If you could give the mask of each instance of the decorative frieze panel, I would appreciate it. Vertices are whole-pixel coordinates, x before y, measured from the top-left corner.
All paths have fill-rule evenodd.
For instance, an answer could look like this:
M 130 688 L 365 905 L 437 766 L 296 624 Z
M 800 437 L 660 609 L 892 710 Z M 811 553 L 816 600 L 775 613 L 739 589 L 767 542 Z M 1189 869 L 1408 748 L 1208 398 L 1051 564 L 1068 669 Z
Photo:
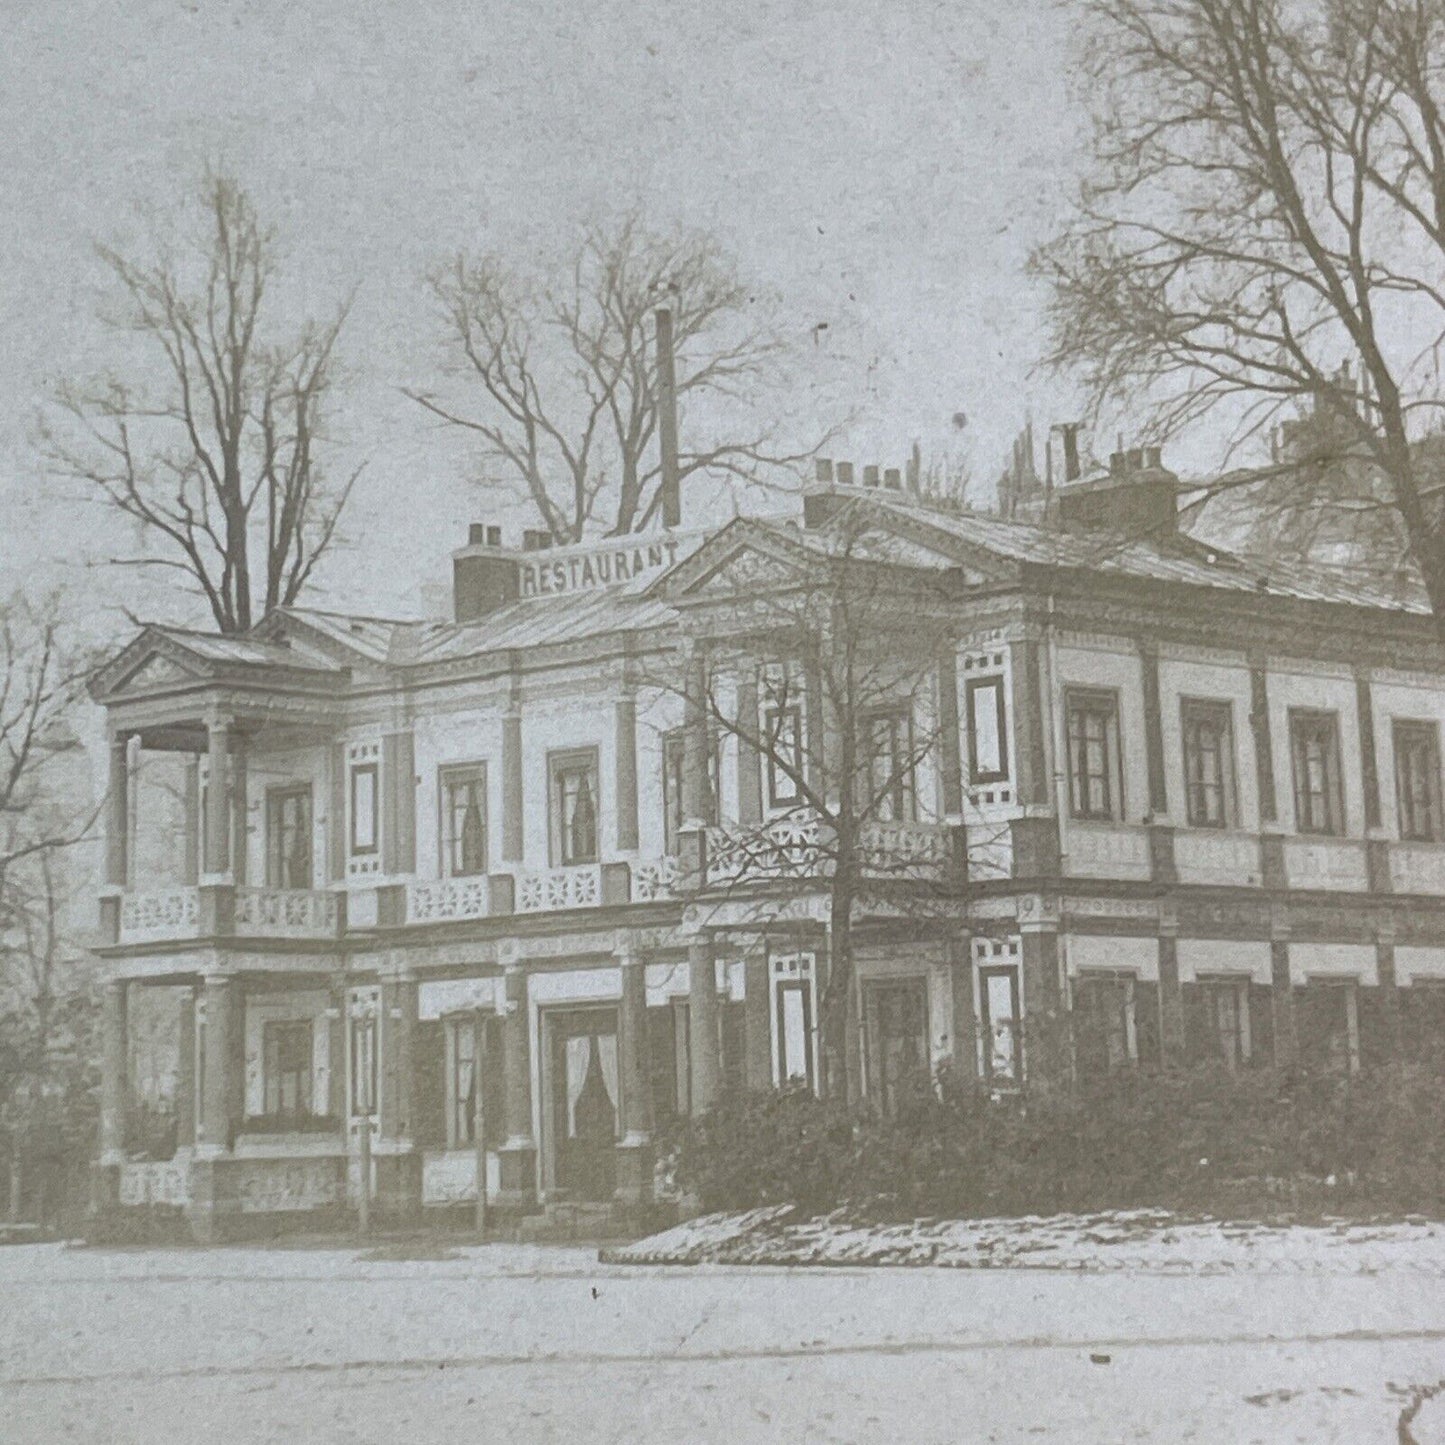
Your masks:
M 239 887 L 235 890 L 234 913 L 235 932 L 242 936 L 296 938 L 333 938 L 338 932 L 339 905 L 336 894 L 320 890 L 290 890 Z
M 737 882 L 816 877 L 822 870 L 821 826 L 815 818 L 778 819 L 761 825 L 726 824 L 707 828 L 706 836 L 707 881 L 711 886 Z
M 1180 883 L 1219 886 L 1259 886 L 1262 881 L 1260 849 L 1257 837 L 1250 834 L 1181 829 L 1174 833 L 1174 856 L 1176 870 Z
M 409 923 L 421 924 L 486 918 L 489 913 L 489 884 L 485 875 L 468 878 L 413 881 L 407 885 L 407 919 Z
M 1362 844 L 1351 841 L 1305 841 L 1289 839 L 1284 842 L 1285 867 L 1288 886 L 1293 889 L 1320 890 L 1363 891 L 1368 887 L 1365 853 Z
M 235 1172 L 234 1185 L 239 1210 L 244 1213 L 264 1213 L 309 1210 L 342 1203 L 344 1198 L 341 1162 L 336 1156 L 323 1158 L 249 1161 Z
M 1076 876 L 1142 881 L 1150 879 L 1152 870 L 1148 833 L 1145 828 L 1125 825 L 1084 824 L 1076 822 L 1069 824 L 1064 842 L 1067 858 L 1067 873 Z
M 199 890 L 191 887 L 157 891 L 127 892 L 121 898 L 119 942 L 124 943 L 137 943 L 196 937 L 199 929 Z
M 1398 893 L 1445 895 L 1445 848 L 1429 845 L 1396 843 L 1390 847 L 1390 871 L 1392 888 Z
M 189 1203 L 189 1165 L 185 1159 L 167 1161 L 126 1162 L 120 1166 L 119 1189 L 119 1203 L 125 1207 L 141 1207 L 154 1205 L 184 1207 Z

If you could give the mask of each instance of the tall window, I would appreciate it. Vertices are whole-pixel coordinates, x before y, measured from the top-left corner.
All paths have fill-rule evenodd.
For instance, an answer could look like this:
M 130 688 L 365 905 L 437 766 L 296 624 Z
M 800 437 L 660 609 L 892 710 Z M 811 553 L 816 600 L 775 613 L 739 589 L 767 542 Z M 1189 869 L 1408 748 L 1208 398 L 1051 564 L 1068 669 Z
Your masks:
M 312 835 L 312 799 L 310 785 L 269 790 L 266 799 L 267 857 L 267 886 L 284 889 L 309 889 L 313 886 Z
M 1333 713 L 1302 710 L 1291 710 L 1290 727 L 1297 830 L 1304 834 L 1339 835 L 1345 832 L 1337 716 Z
M 1434 722 L 1396 721 L 1394 725 L 1394 747 L 1400 835 L 1405 840 L 1435 842 L 1442 840 L 1442 819 L 1438 730 Z
M 442 849 L 444 873 L 453 878 L 476 876 L 487 872 L 486 794 L 484 769 L 479 766 L 445 769 L 441 775 L 442 821 L 443 830 Z
M 767 707 L 763 713 L 764 739 L 767 745 L 767 783 L 769 806 L 775 809 L 790 807 L 801 800 L 801 790 L 796 780 L 803 772 L 804 764 L 802 718 L 798 706 Z
M 984 1071 L 985 1078 L 996 1087 L 1018 1085 L 1022 1078 L 1022 1051 L 1019 970 L 1011 965 L 982 967 L 979 972 L 979 988 Z
M 350 1023 L 350 1077 L 351 1111 L 352 1115 L 367 1116 L 376 1113 L 378 1100 L 377 1087 L 377 1020 L 373 1014 L 352 1016 Z
M 859 800 L 861 805 L 872 807 L 871 817 L 884 822 L 912 820 L 916 814 L 911 715 L 907 708 L 874 712 L 862 720 L 862 782 L 867 795 Z
M 675 855 L 682 826 L 687 820 L 684 815 L 686 755 L 686 734 L 684 729 L 676 729 L 663 737 L 663 780 L 665 851 Z M 720 779 L 721 736 L 709 731 L 708 773 L 710 794 L 707 800 L 707 820 L 715 820 L 718 815 Z
M 353 855 L 374 854 L 378 848 L 378 769 L 375 763 L 353 766 L 350 773 L 350 850 Z
M 1249 1061 L 1252 1051 L 1249 1003 L 1249 980 L 1236 978 L 1200 980 L 1205 1034 L 1204 1049 L 1210 1056 L 1221 1060 L 1232 1069 Z
M 1234 755 L 1230 703 L 1185 698 L 1182 702 L 1183 751 L 1187 822 L 1193 827 L 1224 829 L 1234 821 Z
M 966 722 L 971 783 L 981 784 L 1006 780 L 1009 769 L 1006 735 L 1006 716 L 1003 678 L 999 676 L 970 678 L 966 685 Z
M 1069 688 L 1066 698 L 1066 708 L 1072 815 L 1077 818 L 1105 820 L 1121 818 L 1123 814 L 1119 751 L 1118 702 L 1113 692 Z
M 266 1022 L 263 1033 L 264 1058 L 263 1062 L 264 1112 L 269 1118 L 296 1120 L 312 1114 L 312 1049 L 313 1027 L 310 1020 Z
M 592 863 L 598 860 L 597 758 L 594 749 L 553 755 L 550 760 L 552 802 L 551 817 L 554 865 L 569 866 Z
M 448 1143 L 450 1147 L 462 1147 L 475 1142 L 475 1107 L 478 1082 L 477 1055 L 477 1022 L 471 1015 L 448 1020 L 448 1047 L 450 1066 L 448 1097 L 449 1112 L 448 1127 Z
M 1133 977 L 1105 975 L 1079 979 L 1073 987 L 1079 1067 L 1084 1074 L 1097 1076 L 1131 1066 L 1138 1058 L 1135 1013 L 1134 981 Z

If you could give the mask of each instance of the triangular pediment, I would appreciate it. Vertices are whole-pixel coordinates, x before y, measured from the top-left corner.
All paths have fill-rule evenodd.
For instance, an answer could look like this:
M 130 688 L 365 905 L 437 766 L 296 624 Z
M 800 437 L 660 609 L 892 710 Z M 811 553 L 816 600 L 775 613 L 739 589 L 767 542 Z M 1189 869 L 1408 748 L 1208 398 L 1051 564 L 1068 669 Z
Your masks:
M 119 680 L 116 690 L 125 693 L 144 693 L 194 682 L 201 676 L 197 671 L 182 665 L 178 662 L 157 652 L 151 652 Z

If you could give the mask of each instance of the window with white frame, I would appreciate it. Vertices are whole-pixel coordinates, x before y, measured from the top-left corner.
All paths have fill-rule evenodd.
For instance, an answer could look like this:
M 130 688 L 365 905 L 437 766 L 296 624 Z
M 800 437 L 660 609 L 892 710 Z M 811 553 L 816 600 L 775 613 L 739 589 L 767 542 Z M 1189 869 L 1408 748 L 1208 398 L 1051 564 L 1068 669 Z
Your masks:
M 486 874 L 488 865 L 486 775 L 483 764 L 446 767 L 440 773 L 441 821 L 441 849 L 444 876 L 455 878 L 470 877 Z
M 862 795 L 858 801 L 866 816 L 881 822 L 912 821 L 916 816 L 915 777 L 911 710 L 905 706 L 871 711 L 860 720 Z
M 596 749 L 582 749 L 552 754 L 549 758 L 551 802 L 550 817 L 553 866 L 574 866 L 593 863 L 599 860 L 598 762 Z
M 967 733 L 970 782 L 975 785 L 1005 781 L 1009 775 L 1005 689 L 1003 675 L 968 677 L 965 686 L 965 725 Z
M 1184 697 L 1181 701 L 1183 758 L 1185 777 L 1186 818 L 1191 827 L 1226 829 L 1235 821 L 1235 775 L 1231 704 L 1226 702 Z
M 1434 722 L 1397 720 L 1393 724 L 1394 752 L 1400 838 L 1407 841 L 1439 842 L 1443 839 L 1438 728 Z
M 1132 1066 L 1138 1059 L 1135 1008 L 1135 981 L 1133 976 L 1125 974 L 1092 973 L 1076 978 L 1073 988 L 1073 1006 L 1079 1070 L 1087 1076 L 1100 1076 Z
M 1204 1035 L 1203 1048 L 1207 1056 L 1221 1061 L 1232 1069 L 1248 1063 L 1252 1056 L 1249 979 L 1237 977 L 1199 978 L 1198 986 L 1202 1002 Z
M 1118 696 L 1114 691 L 1070 687 L 1065 695 L 1071 814 L 1081 820 L 1116 820 L 1124 817 L 1120 752 Z
M 979 969 L 980 1030 L 983 1043 L 983 1073 L 988 1083 L 996 1087 L 1018 1085 L 1022 1080 L 1022 1028 L 1019 969 L 1016 964 L 988 964 Z
M 263 1110 L 266 1117 L 282 1121 L 297 1121 L 313 1115 L 312 1071 L 313 1063 L 313 1023 L 308 1019 L 265 1022 L 263 1029 Z
M 1340 836 L 1345 832 L 1344 810 L 1338 721 L 1336 713 L 1292 708 L 1289 718 L 1297 831 L 1304 834 Z
M 815 1022 L 814 961 L 811 953 L 773 956 L 770 962 L 773 996 L 774 1079 L 778 1085 L 801 1084 L 815 1090 Z
M 308 784 L 268 789 L 266 796 L 266 883 L 271 888 L 305 890 L 313 886 L 312 789 Z
M 767 750 L 766 763 L 768 802 L 772 809 L 783 809 L 797 804 L 803 795 L 799 781 L 804 772 L 803 722 L 800 707 L 791 704 L 766 707 L 763 712 L 763 735 Z
M 374 761 L 353 765 L 350 770 L 349 784 L 350 852 L 353 856 L 368 856 L 377 853 L 379 848 L 379 767 Z

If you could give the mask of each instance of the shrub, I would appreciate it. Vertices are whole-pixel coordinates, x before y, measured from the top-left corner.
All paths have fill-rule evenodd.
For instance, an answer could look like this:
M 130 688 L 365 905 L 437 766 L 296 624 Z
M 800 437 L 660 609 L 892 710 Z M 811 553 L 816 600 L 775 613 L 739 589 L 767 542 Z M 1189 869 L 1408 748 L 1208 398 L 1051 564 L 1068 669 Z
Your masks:
M 1215 1213 L 1255 1212 L 1280 1200 L 1339 1211 L 1445 1213 L 1445 1074 L 1397 1067 L 1347 1078 L 1209 1066 L 1174 1072 L 1137 1072 L 1083 1083 L 1074 1091 L 995 1098 L 974 1083 L 946 1078 L 904 1100 L 894 1116 L 885 1120 L 798 1092 L 734 1095 L 683 1127 L 674 1142 L 676 1181 L 712 1209 L 740 1209 L 786 1201 L 813 1214 L 844 1207 L 856 1214 L 888 1218 L 969 1216 L 1152 1207 Z

